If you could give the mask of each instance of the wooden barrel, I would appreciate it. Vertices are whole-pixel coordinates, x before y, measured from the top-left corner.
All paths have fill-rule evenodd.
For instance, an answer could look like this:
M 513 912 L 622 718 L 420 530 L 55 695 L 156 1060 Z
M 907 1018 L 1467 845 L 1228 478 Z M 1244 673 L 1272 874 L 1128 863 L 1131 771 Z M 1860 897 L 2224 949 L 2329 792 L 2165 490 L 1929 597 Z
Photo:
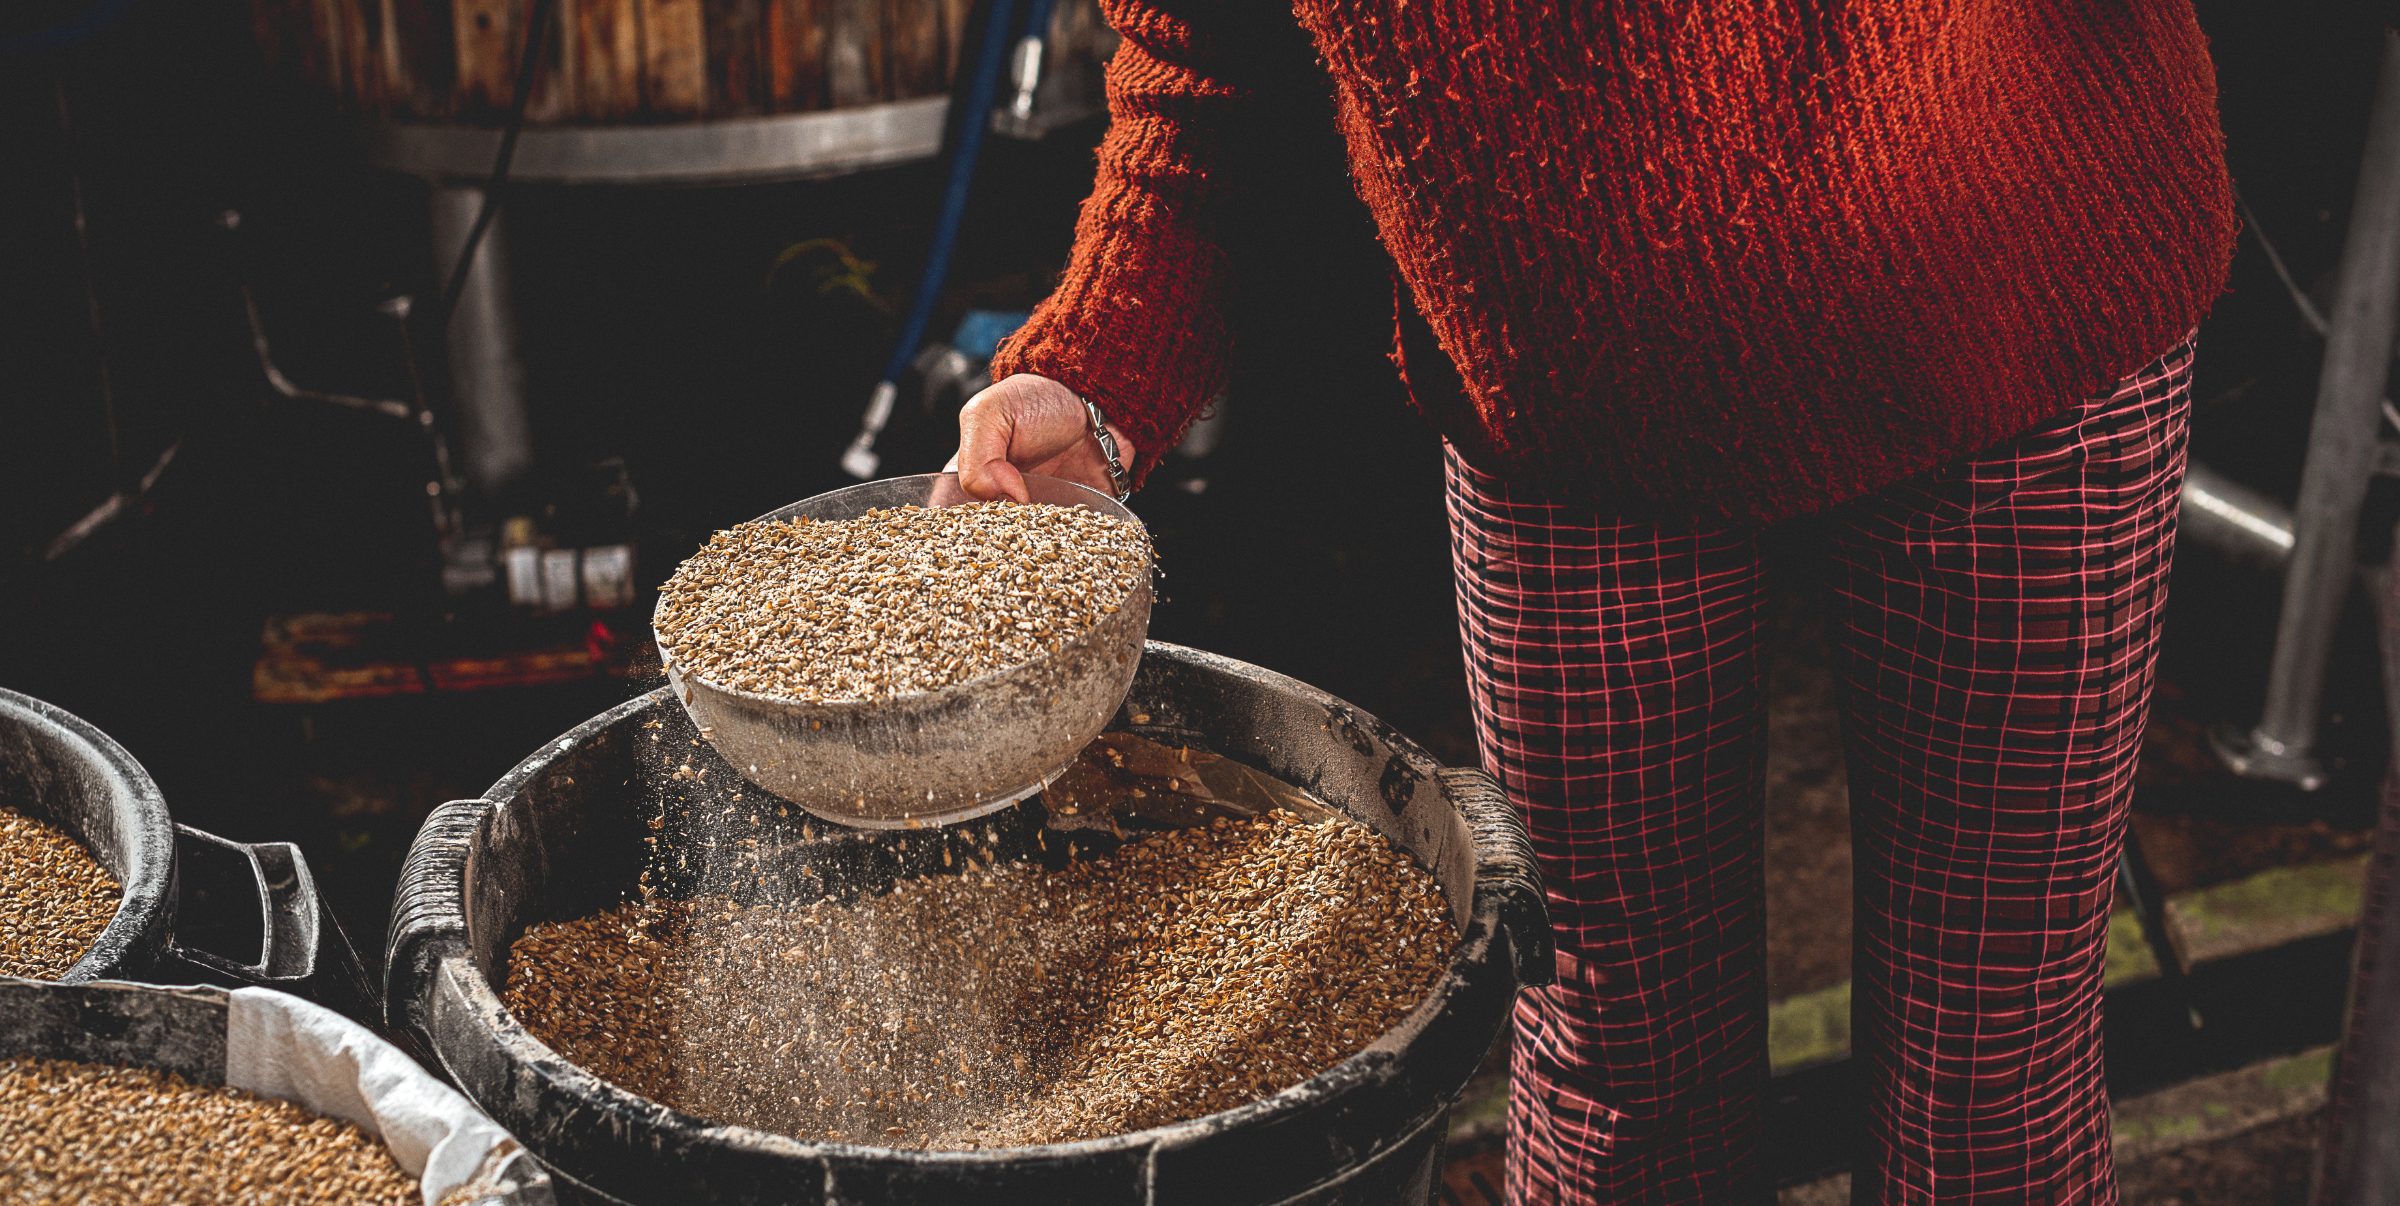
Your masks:
M 958 65 L 972 0 L 556 0 L 526 118 L 540 126 L 660 122 L 817 111 L 936 95 L 947 91 Z M 390 120 L 498 124 L 511 106 L 524 29 L 535 0 L 251 0 L 254 35 L 270 68 L 359 116 Z M 1051 70 L 1088 73 L 1114 45 L 1093 0 L 1060 0 L 1052 25 Z

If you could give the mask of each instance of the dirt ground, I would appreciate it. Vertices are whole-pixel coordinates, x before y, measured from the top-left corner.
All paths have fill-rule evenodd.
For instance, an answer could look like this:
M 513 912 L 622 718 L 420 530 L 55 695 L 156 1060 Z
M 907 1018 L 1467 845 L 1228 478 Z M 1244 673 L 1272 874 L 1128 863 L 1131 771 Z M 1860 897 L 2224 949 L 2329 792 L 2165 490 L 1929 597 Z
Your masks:
M 2265 1126 L 2224 1141 L 2167 1152 L 2119 1167 L 2123 1200 L 2134 1206 L 2295 1206 L 2306 1201 L 2322 1123 L 2322 1114 L 2312 1114 Z

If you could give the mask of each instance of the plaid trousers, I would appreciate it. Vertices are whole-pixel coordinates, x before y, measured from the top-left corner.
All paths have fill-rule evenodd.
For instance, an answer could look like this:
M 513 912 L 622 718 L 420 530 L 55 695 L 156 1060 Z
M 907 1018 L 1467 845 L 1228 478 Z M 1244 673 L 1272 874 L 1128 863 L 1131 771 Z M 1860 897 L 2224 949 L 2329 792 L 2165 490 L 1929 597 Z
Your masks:
M 1836 510 L 1820 532 L 1832 592 L 1855 852 L 1854 1052 L 1863 1073 L 1866 1145 L 1853 1182 L 1861 1202 L 2114 1202 L 2100 1029 L 2105 930 L 2154 666 L 2185 454 L 2191 345 L 2188 340 L 2117 386 L 2015 440 Z M 1450 453 L 1447 479 L 1460 617 L 1483 761 L 1525 811 L 1544 870 L 1558 941 L 1558 981 L 1518 1002 L 1507 1189 L 1517 1203 L 1734 1202 L 1764 1197 L 1757 1143 L 1767 1069 L 1764 983 L 1762 569 L 1755 529 L 1631 524 L 1517 490 Z

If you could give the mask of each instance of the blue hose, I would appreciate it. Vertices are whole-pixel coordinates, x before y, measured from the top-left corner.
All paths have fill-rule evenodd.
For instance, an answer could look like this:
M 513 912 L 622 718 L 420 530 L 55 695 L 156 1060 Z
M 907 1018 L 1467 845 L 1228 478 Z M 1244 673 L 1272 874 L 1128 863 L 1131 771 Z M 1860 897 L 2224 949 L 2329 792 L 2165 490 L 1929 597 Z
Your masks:
M 966 93 L 956 101 L 956 138 L 950 149 L 945 190 L 922 273 L 898 339 L 871 399 L 860 431 L 842 458 L 843 468 L 858 478 L 874 477 L 881 461 L 872 448 L 896 401 L 898 380 L 923 342 L 954 252 L 1003 66 L 1012 43 L 1016 0 L 991 0 Z
M 1055 0 L 1027 0 L 1020 29 L 1021 36 L 1038 39 L 1047 39 Z

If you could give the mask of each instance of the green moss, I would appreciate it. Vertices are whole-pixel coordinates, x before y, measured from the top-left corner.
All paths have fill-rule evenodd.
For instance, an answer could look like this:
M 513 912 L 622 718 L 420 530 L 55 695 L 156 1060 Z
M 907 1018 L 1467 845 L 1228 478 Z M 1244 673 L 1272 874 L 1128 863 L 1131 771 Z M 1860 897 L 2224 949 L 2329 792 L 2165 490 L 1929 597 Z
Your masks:
M 1770 1006 L 1769 1029 L 1771 1067 L 1778 1072 L 1837 1058 L 1849 1052 L 1851 989 L 1849 980 L 1836 985 L 1787 998 Z
M 2199 1115 L 2188 1113 L 2162 1113 L 2154 1115 L 2138 1117 L 2119 1115 L 2112 1124 L 2114 1140 L 2119 1145 L 2157 1141 L 2186 1141 L 2207 1133 L 2205 1123 Z
M 2333 1049 L 2329 1046 L 2313 1049 L 2274 1063 L 2261 1071 L 2261 1083 L 2278 1090 L 2291 1091 L 2326 1085 L 2331 1080 Z
M 1449 1123 L 1450 1133 L 1454 1136 L 1464 1133 L 1497 1134 L 1504 1128 L 1507 1114 L 1510 1082 L 1507 1076 L 1495 1076 L 1470 1083 L 1466 1093 L 1455 1105 Z
M 2130 909 L 2120 909 L 2111 914 L 2107 937 L 2107 949 L 2104 982 L 2112 987 L 2135 980 L 2150 978 L 2159 972 L 2139 919 Z
M 2210 943 L 2249 928 L 2270 928 L 2279 931 L 2320 927 L 2336 928 L 2354 921 L 2363 906 L 2364 856 L 2324 863 L 2269 868 L 2239 880 L 2176 896 L 2171 907 L 2182 932 L 2196 943 Z

